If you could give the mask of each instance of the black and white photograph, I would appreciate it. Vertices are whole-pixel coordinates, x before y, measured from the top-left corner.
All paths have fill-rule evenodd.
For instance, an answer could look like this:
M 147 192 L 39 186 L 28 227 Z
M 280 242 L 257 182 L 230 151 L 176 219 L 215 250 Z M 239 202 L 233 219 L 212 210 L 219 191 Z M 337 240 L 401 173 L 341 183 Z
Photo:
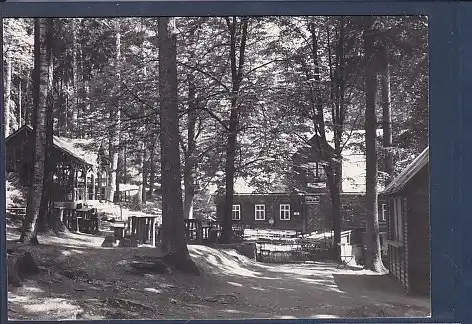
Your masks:
M 62 18 L 3 18 L 3 72 L 8 290 L 8 319 L 15 320 L 212 319 L 270 319 L 400 317 L 431 317 L 430 282 L 430 211 L 428 18 L 424 16 L 204 16 L 192 17 Z

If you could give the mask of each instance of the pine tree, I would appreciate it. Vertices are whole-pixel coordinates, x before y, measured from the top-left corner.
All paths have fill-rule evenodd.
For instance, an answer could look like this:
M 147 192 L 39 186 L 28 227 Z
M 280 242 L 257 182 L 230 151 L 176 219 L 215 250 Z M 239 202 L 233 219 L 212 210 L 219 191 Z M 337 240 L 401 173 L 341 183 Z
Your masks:
M 366 102 L 365 117 L 366 168 L 366 246 L 365 267 L 373 271 L 382 272 L 386 271 L 382 261 L 379 231 L 378 208 L 378 196 L 377 187 L 378 183 L 377 150 L 377 140 L 376 136 L 377 122 L 375 102 L 377 87 L 375 56 L 376 55 L 374 46 L 377 31 L 374 18 L 369 16 L 364 18 L 364 30 L 363 34 L 365 63 L 365 98 Z
M 35 102 L 33 131 L 34 133 L 33 172 L 32 182 L 28 194 L 26 215 L 23 221 L 22 232 L 20 239 L 21 242 L 30 243 L 37 243 L 37 222 L 40 210 L 42 192 L 43 188 L 45 159 L 46 158 L 47 110 L 47 104 L 49 88 L 49 78 L 53 76 L 49 76 L 50 61 L 52 58 L 48 49 L 48 40 L 52 34 L 50 27 L 52 18 L 35 18 L 35 71 L 34 90 Z
M 182 199 L 181 178 L 178 125 L 177 86 L 176 41 L 176 37 L 169 29 L 169 18 L 159 17 L 159 70 L 160 116 L 161 134 L 160 138 L 161 148 L 162 218 L 163 216 L 161 246 L 169 255 L 174 255 L 177 268 L 194 273 L 198 273 L 198 269 L 191 259 L 189 253 L 186 242 Z

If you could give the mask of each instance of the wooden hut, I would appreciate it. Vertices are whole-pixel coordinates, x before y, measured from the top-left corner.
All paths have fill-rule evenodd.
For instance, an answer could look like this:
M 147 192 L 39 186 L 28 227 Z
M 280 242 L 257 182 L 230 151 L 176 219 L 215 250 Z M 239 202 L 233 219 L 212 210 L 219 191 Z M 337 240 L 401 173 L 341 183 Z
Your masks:
M 388 244 L 389 262 L 388 266 L 391 275 L 398 279 L 409 293 L 427 295 L 430 290 L 430 239 L 429 206 L 429 149 L 427 148 L 386 187 L 383 194 L 388 203 L 388 231 L 389 237 Z
M 53 149 L 50 155 L 46 161 L 47 165 L 52 168 L 53 174 L 53 181 L 50 191 L 52 202 L 78 202 L 99 199 L 99 195 L 101 187 L 98 177 L 97 155 L 94 149 L 94 143 L 89 140 L 75 139 L 53 136 Z M 34 147 L 34 134 L 31 126 L 25 125 L 12 134 L 5 141 L 6 153 L 6 164 L 7 172 L 17 172 L 23 186 L 28 187 L 31 183 L 33 168 L 32 154 Z

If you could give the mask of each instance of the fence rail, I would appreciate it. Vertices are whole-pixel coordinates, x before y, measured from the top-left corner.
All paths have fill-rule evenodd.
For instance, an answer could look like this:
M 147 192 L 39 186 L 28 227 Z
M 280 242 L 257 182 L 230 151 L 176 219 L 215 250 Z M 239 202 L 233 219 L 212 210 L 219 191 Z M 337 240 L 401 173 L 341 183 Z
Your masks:
M 331 241 L 320 241 L 316 242 L 304 241 L 299 239 L 299 240 L 290 241 L 282 240 L 260 240 L 256 241 L 257 260 L 261 262 L 276 263 L 282 263 L 320 260 L 328 258 L 332 247 Z

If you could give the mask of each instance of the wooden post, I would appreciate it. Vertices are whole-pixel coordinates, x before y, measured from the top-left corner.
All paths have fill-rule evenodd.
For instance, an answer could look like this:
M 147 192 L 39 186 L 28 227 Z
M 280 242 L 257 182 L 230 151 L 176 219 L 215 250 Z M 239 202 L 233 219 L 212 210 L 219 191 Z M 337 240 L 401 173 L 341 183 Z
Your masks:
M 84 184 L 84 195 L 83 200 L 86 202 L 88 199 L 87 181 L 87 168 L 85 164 L 84 166 L 83 172 Z
M 95 173 L 93 169 L 91 175 L 92 191 L 92 200 L 96 200 L 96 191 L 95 184 L 96 186 L 95 179 L 96 181 L 95 177 Z
M 144 223 L 145 219 L 143 218 L 137 218 L 138 224 L 138 242 L 141 244 L 143 244 L 144 238 L 143 240 L 144 234 Z
M 197 244 L 201 244 L 203 239 L 202 226 L 202 222 L 200 220 L 196 220 L 196 238 Z
M 155 224 L 155 220 L 157 219 L 153 218 L 151 220 L 151 236 L 152 234 L 151 239 L 152 245 L 154 246 L 156 245 L 156 241 Z
M 98 182 L 97 187 L 99 200 L 102 200 L 101 193 L 102 192 L 101 185 L 102 180 L 101 175 L 101 170 L 98 170 L 97 174 L 97 178 Z
M 141 223 L 141 231 L 142 243 L 143 245 L 146 241 L 146 218 L 142 218 Z

